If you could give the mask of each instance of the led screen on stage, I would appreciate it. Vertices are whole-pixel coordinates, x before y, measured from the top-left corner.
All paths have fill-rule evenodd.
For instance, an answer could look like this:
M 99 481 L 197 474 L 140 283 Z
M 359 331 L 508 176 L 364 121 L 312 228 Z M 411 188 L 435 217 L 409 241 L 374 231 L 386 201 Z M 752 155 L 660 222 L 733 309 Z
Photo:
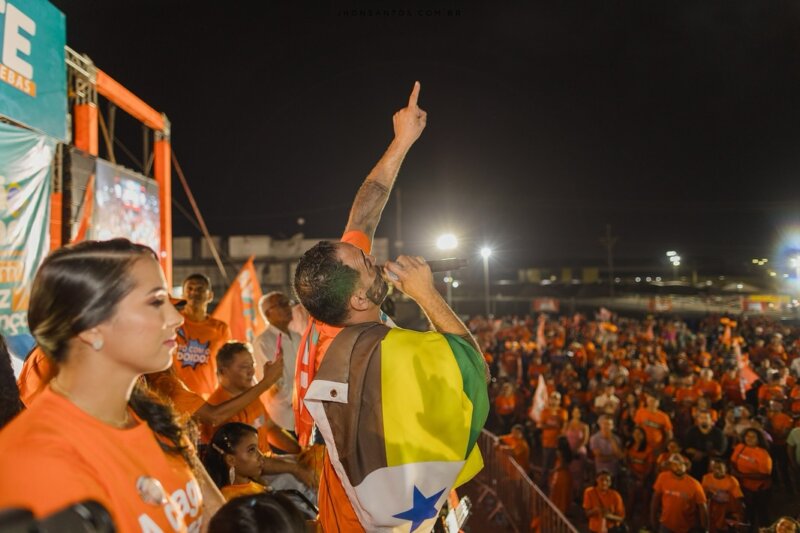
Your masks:
M 147 245 L 157 252 L 160 248 L 160 227 L 159 190 L 156 182 L 130 170 L 122 168 L 98 159 L 96 163 L 96 171 L 95 202 L 90 233 L 90 239 L 106 240 L 118 237 L 125 237 L 136 243 Z

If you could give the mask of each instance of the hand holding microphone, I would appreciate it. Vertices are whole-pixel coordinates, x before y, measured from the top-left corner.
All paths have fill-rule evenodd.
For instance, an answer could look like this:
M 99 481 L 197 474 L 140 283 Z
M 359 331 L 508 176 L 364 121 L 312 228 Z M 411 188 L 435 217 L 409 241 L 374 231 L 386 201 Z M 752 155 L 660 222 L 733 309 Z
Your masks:
M 444 272 L 463 268 L 467 264 L 466 260 L 458 258 L 452 258 L 428 261 L 419 256 L 408 256 L 400 255 L 395 262 L 389 261 L 384 265 L 384 272 L 387 279 L 399 290 L 415 300 L 430 292 L 437 293 L 433 280 L 432 272 Z

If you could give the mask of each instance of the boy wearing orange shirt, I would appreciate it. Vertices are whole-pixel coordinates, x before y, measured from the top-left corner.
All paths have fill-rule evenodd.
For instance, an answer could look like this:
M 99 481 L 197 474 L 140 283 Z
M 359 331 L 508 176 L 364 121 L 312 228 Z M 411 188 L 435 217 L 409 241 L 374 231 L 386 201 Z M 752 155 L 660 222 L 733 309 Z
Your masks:
M 720 457 L 711 458 L 710 467 L 711 471 L 703 476 L 702 485 L 709 502 L 709 533 L 715 533 L 719 531 L 727 531 L 726 517 L 730 514 L 738 521 L 743 520 L 743 495 L 738 480 L 727 473 L 727 465 Z
M 208 316 L 207 309 L 213 298 L 210 279 L 202 274 L 192 274 L 183 281 L 183 295 L 187 302 L 181 313 L 184 317 L 184 322 L 177 332 L 177 348 L 173 356 L 173 366 L 178 376 L 190 390 L 206 399 L 213 393 L 217 386 L 216 354 L 220 347 L 232 338 L 228 324 Z
M 607 532 L 609 528 L 617 526 L 625 519 L 625 509 L 621 495 L 615 490 L 611 488 L 611 475 L 608 471 L 602 470 L 597 473 L 596 480 L 596 486 L 587 488 L 584 492 L 583 499 L 583 507 L 588 518 L 588 527 L 591 532 L 596 533 Z

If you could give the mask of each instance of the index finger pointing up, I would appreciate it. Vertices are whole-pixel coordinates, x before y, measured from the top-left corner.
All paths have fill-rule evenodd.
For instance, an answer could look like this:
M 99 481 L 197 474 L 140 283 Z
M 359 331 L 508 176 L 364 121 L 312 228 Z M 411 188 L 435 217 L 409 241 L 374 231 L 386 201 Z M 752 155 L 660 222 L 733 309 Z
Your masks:
M 409 98 L 409 107 L 417 106 L 417 103 L 420 90 L 420 83 L 416 80 Z

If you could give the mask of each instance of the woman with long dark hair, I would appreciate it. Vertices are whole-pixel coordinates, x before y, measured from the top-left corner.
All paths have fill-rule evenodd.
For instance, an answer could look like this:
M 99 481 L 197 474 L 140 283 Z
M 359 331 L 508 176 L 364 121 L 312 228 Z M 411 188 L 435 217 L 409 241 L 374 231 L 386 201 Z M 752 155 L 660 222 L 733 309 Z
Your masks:
M 29 327 L 38 345 L 58 366 L 58 373 L 34 403 L 0 433 L 0 507 L 24 507 L 41 516 L 82 500 L 96 500 L 109 510 L 119 532 L 163 529 L 165 531 L 194 530 L 222 504 L 221 496 L 196 458 L 190 442 L 169 407 L 157 402 L 138 380 L 142 374 L 164 370 L 171 364 L 177 330 L 183 319 L 169 300 L 166 281 L 153 250 L 121 238 L 103 242 L 89 241 L 59 249 L 48 256 L 39 269 L 32 286 L 28 316 Z

